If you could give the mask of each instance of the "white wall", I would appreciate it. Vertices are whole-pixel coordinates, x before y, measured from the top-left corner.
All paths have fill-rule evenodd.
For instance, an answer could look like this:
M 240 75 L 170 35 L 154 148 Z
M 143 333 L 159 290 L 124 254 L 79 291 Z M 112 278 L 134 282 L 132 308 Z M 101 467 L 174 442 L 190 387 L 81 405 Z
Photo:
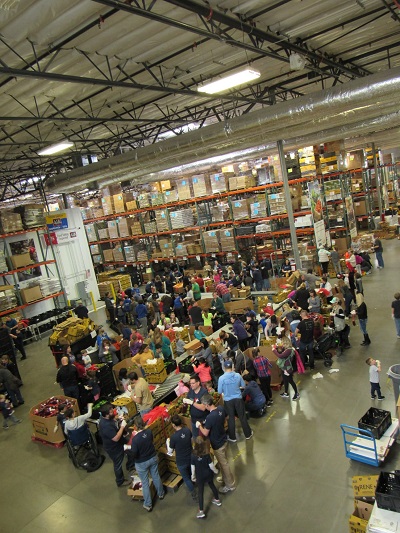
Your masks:
M 59 243 L 53 246 L 62 283 L 66 292 L 68 301 L 79 297 L 75 284 L 81 281 L 86 281 L 86 290 L 89 294 L 91 291 L 96 302 L 99 298 L 99 293 L 95 274 L 80 209 L 74 208 L 61 211 L 67 215 L 68 223 L 68 229 L 58 230 L 55 232 L 58 237 Z M 68 238 L 69 233 L 76 233 L 76 237 Z M 61 237 L 68 237 L 63 243 Z

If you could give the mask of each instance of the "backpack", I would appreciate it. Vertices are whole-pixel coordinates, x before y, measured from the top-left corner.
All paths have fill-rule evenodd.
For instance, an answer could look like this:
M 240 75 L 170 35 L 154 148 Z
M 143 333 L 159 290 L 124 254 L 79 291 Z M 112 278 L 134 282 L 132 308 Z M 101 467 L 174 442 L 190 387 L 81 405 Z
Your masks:
M 130 299 L 125 299 L 122 307 L 124 312 L 128 313 L 131 312 L 132 308 L 132 303 Z
M 86 455 L 82 461 L 79 465 L 82 469 L 86 470 L 88 473 L 93 472 L 99 469 L 102 465 L 105 459 L 105 456 L 100 454 L 96 455 L 93 451 L 88 451 Z
M 277 366 L 283 371 L 285 371 L 285 370 L 290 373 L 294 371 L 293 370 L 292 359 L 294 354 L 294 350 L 292 349 L 291 353 L 288 357 L 284 359 L 282 358 L 278 358 L 276 362 Z

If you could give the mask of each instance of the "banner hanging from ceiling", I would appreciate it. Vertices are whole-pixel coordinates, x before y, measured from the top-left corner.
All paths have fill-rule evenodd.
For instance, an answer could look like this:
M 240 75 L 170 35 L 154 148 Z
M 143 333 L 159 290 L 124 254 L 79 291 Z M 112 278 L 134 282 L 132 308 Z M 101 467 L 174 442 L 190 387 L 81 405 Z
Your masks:
M 326 244 L 326 236 L 325 223 L 323 213 L 323 198 L 319 182 L 316 180 L 308 183 L 308 191 L 310 202 L 313 219 L 314 231 L 316 242 L 317 249 Z

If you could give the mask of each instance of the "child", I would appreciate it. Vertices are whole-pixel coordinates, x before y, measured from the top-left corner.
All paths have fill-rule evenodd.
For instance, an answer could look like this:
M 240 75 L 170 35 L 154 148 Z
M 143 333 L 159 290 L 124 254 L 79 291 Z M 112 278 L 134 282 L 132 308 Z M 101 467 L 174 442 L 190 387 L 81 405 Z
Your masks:
M 206 388 L 207 392 L 211 395 L 215 393 L 215 389 L 213 387 L 212 381 L 208 381 L 203 384 L 204 388 Z
M 211 369 L 209 365 L 206 361 L 203 361 L 193 365 L 194 372 L 199 375 L 201 383 L 203 387 L 206 382 L 212 381 L 211 373 Z
M 66 420 L 65 413 L 66 408 L 66 404 L 60 403 L 58 406 L 58 413 L 56 419 L 56 423 L 54 427 L 54 433 L 56 433 L 57 432 L 60 425 L 64 433 L 64 425 Z
M 200 519 L 205 518 L 204 507 L 204 487 L 207 482 L 213 493 L 214 497 L 211 501 L 214 505 L 219 506 L 223 505 L 219 499 L 218 491 L 213 481 L 213 474 L 218 472 L 213 463 L 211 458 L 206 449 L 206 441 L 201 437 L 197 437 L 195 440 L 193 453 L 191 457 L 191 478 L 194 483 L 197 479 L 199 506 L 199 510 L 196 517 Z
M 155 347 L 155 358 L 158 359 L 164 359 L 164 356 L 162 352 L 162 345 L 160 344 L 156 344 Z
M 206 336 L 204 332 L 200 330 L 198 325 L 195 326 L 194 336 L 197 340 L 201 340 L 202 338 L 206 338 Z
M 210 313 L 208 309 L 204 309 L 202 313 L 203 318 L 204 326 L 208 326 L 211 327 L 212 325 L 212 320 L 213 316 L 212 313 Z
M 88 381 L 86 386 L 85 384 L 85 389 L 91 391 L 94 401 L 98 400 L 100 396 L 100 387 L 98 381 L 96 377 L 96 371 L 94 370 L 88 370 L 87 373 Z
M 0 394 L 0 409 L 2 413 L 4 420 L 3 425 L 3 429 L 7 429 L 9 428 L 8 423 L 8 419 L 11 419 L 14 425 L 18 424 L 22 421 L 21 420 L 17 418 L 14 414 L 13 406 L 9 400 L 8 400 L 4 394 Z
M 377 391 L 378 400 L 383 400 L 386 396 L 382 396 L 379 382 L 380 380 L 379 374 L 381 371 L 381 362 L 372 358 L 367 358 L 366 362 L 369 366 L 369 374 L 371 389 L 371 400 L 376 400 L 375 393 Z
M 184 354 L 185 352 L 185 343 L 181 338 L 181 337 L 180 333 L 176 333 L 176 351 L 178 356 L 180 356 Z
M 90 368 L 92 364 L 91 358 L 87 351 L 88 350 L 82 350 L 81 352 L 83 364 L 84 364 L 86 369 Z

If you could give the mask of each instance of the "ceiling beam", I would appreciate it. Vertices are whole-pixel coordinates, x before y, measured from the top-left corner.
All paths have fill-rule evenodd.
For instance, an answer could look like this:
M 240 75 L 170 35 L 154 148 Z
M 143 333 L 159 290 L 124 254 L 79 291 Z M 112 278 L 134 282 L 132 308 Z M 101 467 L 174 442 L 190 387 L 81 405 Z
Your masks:
M 182 89 L 148 85 L 132 82 L 109 80 L 62 74 L 39 71 L 25 70 L 13 68 L 6 66 L 0 66 L 0 73 L 9 75 L 16 78 L 23 78 L 52 81 L 62 83 L 68 83 L 98 86 L 112 88 L 112 87 L 132 89 L 151 91 L 166 94 L 178 94 L 183 96 L 187 96 L 199 98 L 214 99 L 230 101 L 242 100 L 248 103 L 252 103 L 252 99 L 246 98 L 219 94 L 215 96 L 188 89 Z
M 169 124 L 172 122 L 178 122 L 183 124 L 187 123 L 184 120 L 163 118 L 150 118 L 142 119 L 138 118 L 106 117 L 94 117 L 90 116 L 72 117 L 64 116 L 60 117 L 50 116 L 46 117 L 33 115 L 31 116 L 0 116 L 0 122 L 4 122 L 11 121 L 9 122 L 19 121 L 24 122 L 28 121 L 43 122 L 49 121 L 50 122 L 71 122 L 75 121 L 82 122 L 91 122 L 100 123 L 104 122 L 129 123 L 164 123 Z
M 215 22 L 225 24 L 231 28 L 242 32 L 285 49 L 285 50 L 298 53 L 313 61 L 324 64 L 331 67 L 338 68 L 342 72 L 355 78 L 370 74 L 364 69 L 357 67 L 349 67 L 340 61 L 320 53 L 316 52 L 298 44 L 283 40 L 282 37 L 260 29 L 255 25 L 212 9 L 208 5 L 198 3 L 190 0 L 163 0 L 165 2 L 193 13 L 205 18 L 210 17 Z M 118 1 L 114 1 L 113 7 L 117 7 Z M 94 0 L 102 3 L 109 0 Z

